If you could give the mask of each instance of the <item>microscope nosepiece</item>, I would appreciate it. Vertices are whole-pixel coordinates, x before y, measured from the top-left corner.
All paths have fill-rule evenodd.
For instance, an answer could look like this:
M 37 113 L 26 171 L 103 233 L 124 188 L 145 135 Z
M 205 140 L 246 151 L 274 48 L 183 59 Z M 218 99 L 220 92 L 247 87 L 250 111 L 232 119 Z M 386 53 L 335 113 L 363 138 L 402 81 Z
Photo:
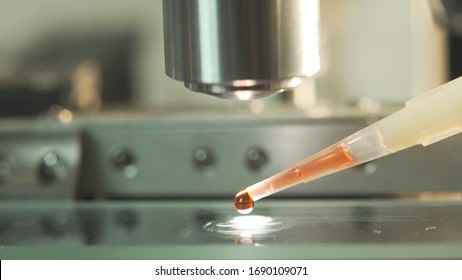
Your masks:
M 229 99 L 247 100 L 270 95 L 294 88 L 301 84 L 303 78 L 315 74 L 320 68 L 318 39 L 319 19 L 319 0 L 163 0 L 165 57 L 166 73 L 172 78 L 184 82 L 185 86 L 191 90 Z

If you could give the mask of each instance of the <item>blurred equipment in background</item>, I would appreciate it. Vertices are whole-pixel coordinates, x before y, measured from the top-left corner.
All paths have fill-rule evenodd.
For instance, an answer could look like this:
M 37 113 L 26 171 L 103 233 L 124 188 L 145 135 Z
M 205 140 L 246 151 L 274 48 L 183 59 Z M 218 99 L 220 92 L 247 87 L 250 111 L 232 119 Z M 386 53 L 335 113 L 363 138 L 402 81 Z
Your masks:
M 90 0 L 69 1 L 54 0 L 2 1 L 0 12 L 0 222 L 0 254 L 54 259 L 58 258 L 101 257 L 126 257 L 144 250 L 146 258 L 203 258 L 330 258 L 460 258 L 462 157 L 462 134 L 424 149 L 418 147 L 366 163 L 315 181 L 310 186 L 290 189 L 259 205 L 256 216 L 275 223 L 277 231 L 255 233 L 232 228 L 233 234 L 225 235 L 215 230 L 221 221 L 233 220 L 232 198 L 240 189 L 271 175 L 391 113 L 409 99 L 447 81 L 447 64 L 454 66 L 459 50 L 451 42 L 450 55 L 447 49 L 447 30 L 435 21 L 430 6 L 454 26 L 458 20 L 450 13 L 445 13 L 440 1 L 394 0 Z M 191 92 L 190 89 L 230 99 L 225 100 Z M 60 245 L 106 245 L 67 248 Z M 234 243 L 265 248 L 245 248 Z
M 50 47 L 48 42 L 39 41 L 34 49 L 21 57 L 22 62 L 12 69 L 0 74 L 0 116 L 31 116 L 44 115 L 54 104 L 81 112 L 94 112 L 100 110 L 104 104 L 105 109 L 129 105 L 132 98 L 132 76 L 130 68 L 133 40 L 130 36 L 121 34 L 111 35 L 97 33 L 95 34 L 76 35 L 70 36 L 64 33 L 51 34 L 48 36 L 58 38 Z
M 74 129 L 59 124 L 69 122 L 69 111 L 63 109 L 57 115 L 61 115 L 61 120 L 55 122 L 29 123 L 21 121 L 0 121 L 0 199 L 9 199 L 21 198 L 29 199 L 55 199 L 68 200 L 75 197 L 77 181 L 79 180 L 82 148 L 79 133 Z
M 0 153 L 5 158 L 17 158 L 11 145 L 27 143 L 17 137 L 54 136 L 45 128 L 70 130 L 78 136 L 79 149 L 82 153 L 78 179 L 72 182 L 76 195 L 81 198 L 112 197 L 120 198 L 161 197 L 226 197 L 242 187 L 280 170 L 322 147 L 334 142 L 388 114 L 404 101 L 446 81 L 447 60 L 445 31 L 433 19 L 430 7 L 445 17 L 444 6 L 425 1 L 373 0 L 318 1 L 314 0 L 178 0 L 121 2 L 117 5 L 97 5 L 91 1 L 78 2 L 78 9 L 50 0 L 63 13 L 46 19 L 42 14 L 46 5 L 30 6 L 30 26 L 0 25 L 0 34 L 8 39 L 0 44 L 0 114 L 9 117 L 41 116 L 12 122 L 5 118 L 0 133 L 11 134 L 10 125 L 23 131 L 0 146 Z M 310 188 L 300 188 L 284 195 L 291 197 L 307 196 L 330 197 L 392 195 L 422 191 L 455 191 L 458 187 L 458 175 L 451 169 L 462 160 L 442 145 L 429 150 L 437 162 L 447 160 L 452 165 L 439 171 L 446 179 L 444 187 L 425 171 L 431 166 L 414 149 L 409 152 L 411 156 L 381 160 L 320 181 Z M 219 99 L 192 93 L 165 75 L 165 70 L 170 77 L 183 81 L 188 88 L 231 99 L 252 99 L 288 89 L 286 93 L 248 102 Z M 13 22 L 20 20 L 2 10 L 4 19 Z M 9 178 L 2 186 L 15 186 L 17 181 Z M 31 163 L 31 172 L 40 173 L 37 163 Z M 51 147 L 39 149 L 43 154 L 55 150 Z M 42 184 L 41 178 L 32 176 L 34 182 Z M 178 176 L 169 176 L 172 169 L 177 170 Z M 343 187 L 343 181 L 355 182 Z M 3 166 L 12 166 L 9 159 Z M 404 161 L 409 168 L 400 168 Z M 391 185 L 389 177 L 397 178 Z M 35 131 L 36 125 L 44 130 Z
M 428 1 L 432 6 L 436 20 L 445 28 L 450 31 L 448 40 L 449 72 L 450 79 L 454 79 L 462 76 L 462 2 L 455 0 L 443 0 L 439 1 Z
M 0 80 L 0 117 L 33 117 L 48 111 L 52 105 L 60 105 L 64 106 L 68 104 L 69 92 L 69 87 L 67 82 L 58 80 L 44 81 L 46 82 L 34 81 L 33 76 L 32 79 L 13 81 L 4 81 Z

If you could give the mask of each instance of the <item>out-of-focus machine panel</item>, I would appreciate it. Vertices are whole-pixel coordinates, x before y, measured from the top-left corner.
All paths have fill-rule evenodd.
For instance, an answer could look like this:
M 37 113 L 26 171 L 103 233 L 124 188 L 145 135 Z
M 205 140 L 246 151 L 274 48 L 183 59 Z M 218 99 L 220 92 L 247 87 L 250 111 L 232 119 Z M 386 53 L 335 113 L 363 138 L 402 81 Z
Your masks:
M 278 119 L 270 117 L 265 119 L 248 117 L 235 119 L 199 119 L 183 120 L 167 119 L 161 120 L 105 121 L 87 126 L 83 136 L 84 149 L 81 181 L 79 187 L 80 196 L 88 197 L 99 196 L 119 198 L 230 198 L 236 190 L 282 170 L 309 155 L 363 127 L 366 120 L 350 119 L 316 121 L 292 118 Z M 279 194 L 279 197 L 364 197 L 414 195 L 424 192 L 459 192 L 462 178 L 457 170 L 462 166 L 462 159 L 452 151 L 461 145 L 460 135 L 426 148 L 417 147 L 404 151 L 404 155 L 391 155 L 295 188 Z
M 54 124 L 43 122 L 32 122 L 14 121 L 10 122 L 2 121 L 2 129 L 0 129 L 0 199 L 13 199 L 24 198 L 35 199 L 39 198 L 46 199 L 53 198 L 70 199 L 74 197 L 80 172 L 81 156 L 82 149 L 79 132 L 73 129 L 63 127 L 58 124 Z

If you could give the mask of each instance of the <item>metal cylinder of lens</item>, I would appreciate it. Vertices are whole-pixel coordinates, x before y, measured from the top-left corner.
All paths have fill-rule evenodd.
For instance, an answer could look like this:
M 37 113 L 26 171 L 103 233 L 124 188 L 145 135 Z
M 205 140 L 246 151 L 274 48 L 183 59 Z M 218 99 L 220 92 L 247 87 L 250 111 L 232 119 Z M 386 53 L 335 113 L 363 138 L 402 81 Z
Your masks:
M 303 78 L 316 73 L 319 69 L 318 38 L 318 0 L 163 0 L 166 74 L 174 79 L 183 81 L 186 87 L 194 91 L 201 92 L 224 98 L 243 100 L 266 96 L 296 87 L 301 83 Z

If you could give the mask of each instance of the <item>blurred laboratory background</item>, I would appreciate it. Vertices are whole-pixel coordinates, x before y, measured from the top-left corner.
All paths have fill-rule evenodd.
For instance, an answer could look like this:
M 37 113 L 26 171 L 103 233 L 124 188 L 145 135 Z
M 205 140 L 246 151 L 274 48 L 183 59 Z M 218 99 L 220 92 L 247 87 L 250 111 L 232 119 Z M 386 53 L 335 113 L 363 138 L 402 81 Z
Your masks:
M 18 251 L 7 245 L 86 244 L 121 245 L 220 244 L 241 243 L 241 238 L 210 226 L 210 222 L 235 215 L 231 203 L 237 191 L 278 172 L 402 107 L 406 101 L 462 74 L 462 6 L 457 1 L 347 0 L 286 0 L 295 5 L 304 5 L 311 36 L 299 41 L 310 46 L 314 52 L 309 61 L 314 68 L 303 73 L 300 86 L 263 98 L 223 99 L 187 89 L 188 81 L 173 76 L 184 70 L 184 76 L 196 74 L 177 60 L 169 64 L 168 57 L 178 55 L 169 36 L 171 21 L 165 6 L 188 5 L 197 1 L 159 0 L 38 0 L 32 1 L 0 0 L 0 244 L 6 257 L 41 256 L 32 250 Z M 276 230 L 246 238 L 242 243 L 279 245 L 284 243 L 311 244 L 316 243 L 377 244 L 376 250 L 344 251 L 345 258 L 371 254 L 377 258 L 415 257 L 418 250 L 401 250 L 385 253 L 379 248 L 386 243 L 436 245 L 431 248 L 420 248 L 427 257 L 462 256 L 447 244 L 462 243 L 461 206 L 462 168 L 462 139 L 459 135 L 426 148 L 416 147 L 277 194 L 256 214 L 277 217 Z M 290 54 L 294 65 L 298 54 L 295 42 L 280 40 L 275 47 Z M 294 36 L 286 17 L 280 16 L 277 26 L 285 26 L 280 38 Z M 272 66 L 282 71 L 270 72 L 280 74 L 286 70 L 283 56 Z M 248 61 L 269 48 L 262 43 Z M 268 19 L 258 12 L 251 16 L 258 23 Z M 281 258 L 291 257 L 290 250 L 280 249 Z M 190 45 L 177 45 L 187 54 L 191 54 Z M 283 6 L 280 0 L 267 0 L 274 7 Z M 315 256 L 298 250 L 294 257 Z M 247 251 L 252 257 L 266 257 L 263 253 Z M 167 247 L 162 248 L 173 258 L 179 257 Z M 266 5 L 260 0 L 247 0 L 256 5 Z M 210 7 L 216 7 L 216 0 L 209 0 Z
M 27 3 L 3 0 L 1 12 L 0 78 L 2 82 L 2 95 L 19 91 L 21 96 L 31 91 L 27 99 L 36 97 L 31 93 L 40 89 L 49 98 L 58 98 L 50 101 L 67 103 L 81 111 L 115 108 L 184 109 L 210 107 L 246 107 L 232 102 L 225 102 L 189 92 L 165 75 L 162 5 L 161 1 L 87 1 L 67 1 L 41 0 Z M 397 105 L 448 80 L 448 36 L 445 28 L 437 24 L 427 1 L 344 1 L 340 3 L 328 0 L 319 2 L 319 49 L 322 61 L 320 72 L 295 93 L 260 101 L 264 103 L 283 102 L 295 102 L 296 106 L 305 109 L 321 102 L 344 103 L 373 102 Z M 28 110 L 18 105 L 14 110 L 2 106 L 2 114 L 18 114 Z M 61 87 L 63 96 L 53 91 Z M 46 103 L 42 99 L 36 103 Z

